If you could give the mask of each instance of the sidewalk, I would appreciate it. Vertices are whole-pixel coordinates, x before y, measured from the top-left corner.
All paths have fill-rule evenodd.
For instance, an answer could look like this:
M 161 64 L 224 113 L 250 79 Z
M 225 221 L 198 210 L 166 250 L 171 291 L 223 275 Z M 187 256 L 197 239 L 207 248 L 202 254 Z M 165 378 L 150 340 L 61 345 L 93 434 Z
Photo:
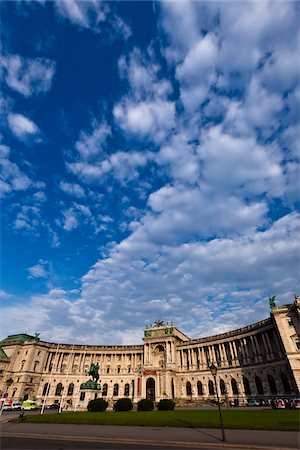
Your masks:
M 214 448 L 238 448 L 269 449 L 273 450 L 278 449 L 299 449 L 299 434 L 295 432 L 276 431 L 226 430 L 226 441 L 222 443 L 220 430 L 213 429 L 167 428 L 112 426 L 86 425 L 56 424 L 41 424 L 7 423 L 1 422 L 1 436 L 9 436 L 22 437 L 27 436 L 32 438 L 37 437 L 45 439 L 73 440 L 85 442 L 92 441 L 99 442 L 134 443 L 144 445 L 151 443 L 155 443 L 162 446 L 171 447 L 178 443 L 191 448 L 200 448 L 204 446 Z

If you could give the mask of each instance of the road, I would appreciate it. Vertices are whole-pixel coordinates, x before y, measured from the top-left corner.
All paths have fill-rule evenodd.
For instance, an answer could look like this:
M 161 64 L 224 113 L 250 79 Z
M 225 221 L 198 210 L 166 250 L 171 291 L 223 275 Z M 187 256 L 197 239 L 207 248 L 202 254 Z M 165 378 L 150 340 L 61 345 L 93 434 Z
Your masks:
M 200 448 L 203 450 L 212 450 L 212 447 L 202 446 L 194 447 L 183 446 L 178 443 L 178 447 L 173 444 L 171 446 L 163 444 L 155 445 L 151 443 L 140 443 L 136 444 L 130 443 L 124 443 L 94 442 L 83 442 L 54 440 L 50 440 L 26 438 L 7 438 L 5 437 L 1 439 L 1 449 L 4 450 L 48 450 L 90 450 L 94 449 L 101 450 L 141 450 L 142 446 L 146 450 L 158 450 L 169 449 L 171 448 L 175 450 L 195 450 L 195 448 Z M 233 450 L 239 450 L 236 446 Z

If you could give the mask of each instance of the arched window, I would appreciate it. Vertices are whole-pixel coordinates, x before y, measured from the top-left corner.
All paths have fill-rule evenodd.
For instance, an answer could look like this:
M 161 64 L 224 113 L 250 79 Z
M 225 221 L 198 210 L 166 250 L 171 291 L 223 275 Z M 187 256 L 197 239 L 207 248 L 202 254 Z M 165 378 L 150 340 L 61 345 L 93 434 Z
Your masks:
M 190 384 L 189 380 L 186 384 L 186 394 L 187 396 L 191 396 L 192 394 L 191 382 Z
M 60 396 L 62 393 L 63 388 L 62 383 L 58 383 L 56 387 L 55 395 L 58 396 Z
M 117 384 L 115 384 L 113 390 L 113 396 L 118 396 L 119 390 L 119 385 Z
M 126 383 L 124 389 L 124 396 L 127 397 L 129 396 L 130 387 L 129 383 Z
M 238 395 L 239 393 L 237 383 L 235 379 L 233 378 L 231 379 L 231 383 L 232 391 L 233 395 Z
M 249 381 L 244 375 L 243 377 L 243 381 L 244 391 L 246 395 L 250 396 L 251 394 L 251 390 Z
M 226 393 L 226 388 L 225 383 L 223 379 L 220 379 L 220 393 L 223 395 L 227 394 Z
M 102 396 L 105 397 L 107 396 L 108 390 L 108 385 L 106 383 L 103 385 L 102 392 Z
M 264 395 L 264 391 L 263 386 L 261 380 L 258 376 L 255 376 L 255 381 L 257 392 L 260 395 Z
M 45 383 L 43 390 L 42 396 L 43 394 L 43 396 L 48 395 L 50 389 L 50 385 L 47 383 Z
M 69 396 L 73 395 L 74 389 L 74 385 L 72 382 L 70 385 L 69 383 L 67 395 L 71 395 Z
M 281 373 L 280 375 L 281 381 L 284 391 L 286 394 L 290 394 L 291 393 L 291 389 L 290 384 L 287 377 L 284 373 Z
M 272 375 L 268 375 L 267 379 L 268 381 L 269 386 L 271 394 L 277 394 L 277 389 L 275 381 Z
M 215 395 L 215 391 L 214 384 L 212 380 L 209 380 L 208 386 L 209 394 L 211 395 Z
M 197 392 L 198 396 L 203 395 L 203 388 L 202 383 L 203 382 L 199 381 L 197 383 Z

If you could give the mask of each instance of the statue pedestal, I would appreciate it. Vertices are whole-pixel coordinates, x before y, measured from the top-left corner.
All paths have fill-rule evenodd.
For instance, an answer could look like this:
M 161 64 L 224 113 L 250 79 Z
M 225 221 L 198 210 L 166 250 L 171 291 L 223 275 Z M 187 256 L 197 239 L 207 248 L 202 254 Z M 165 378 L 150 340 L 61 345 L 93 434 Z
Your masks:
M 78 409 L 86 411 L 89 401 L 94 399 L 99 398 L 101 391 L 101 385 L 96 382 L 92 380 L 88 380 L 88 381 L 80 385 L 80 393 Z

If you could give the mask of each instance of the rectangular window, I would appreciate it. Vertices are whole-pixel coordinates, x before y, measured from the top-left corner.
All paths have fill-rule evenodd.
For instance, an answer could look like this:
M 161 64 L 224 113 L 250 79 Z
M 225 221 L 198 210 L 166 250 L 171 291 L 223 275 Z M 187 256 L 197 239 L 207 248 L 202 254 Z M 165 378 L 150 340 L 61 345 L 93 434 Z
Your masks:
M 85 397 L 85 392 L 81 392 L 80 395 L 80 401 L 84 401 Z

